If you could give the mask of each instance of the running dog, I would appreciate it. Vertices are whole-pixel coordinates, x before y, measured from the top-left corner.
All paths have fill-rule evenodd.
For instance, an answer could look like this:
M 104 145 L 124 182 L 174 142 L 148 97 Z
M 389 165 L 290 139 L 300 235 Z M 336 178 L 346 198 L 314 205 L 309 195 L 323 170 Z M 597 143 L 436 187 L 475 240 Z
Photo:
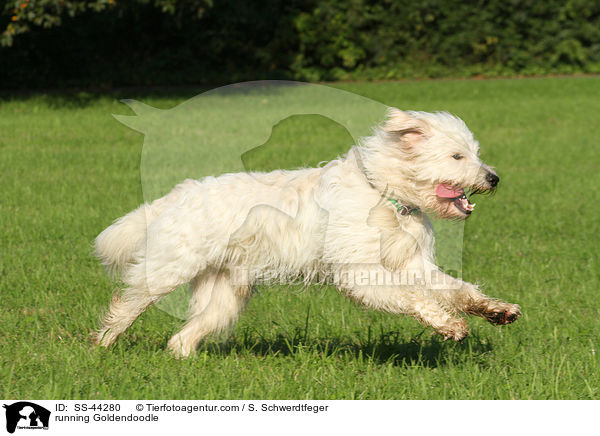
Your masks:
M 235 321 L 251 296 L 251 291 L 257 277 L 302 277 L 306 282 L 328 280 L 347 296 L 365 306 L 397 314 L 406 314 L 433 328 L 447 339 L 461 340 L 468 335 L 468 327 L 461 313 L 480 316 L 495 324 L 509 324 L 522 314 L 519 306 L 488 297 L 474 285 L 446 275 L 434 263 L 434 233 L 425 213 L 442 218 L 463 220 L 471 216 L 475 206 L 469 195 L 496 190 L 499 180 L 496 172 L 480 160 L 478 143 L 462 120 L 448 113 L 406 112 L 390 107 L 386 120 L 375 128 L 372 136 L 364 138 L 345 155 L 321 167 L 289 171 L 279 170 L 267 173 L 238 173 L 185 181 L 163 197 L 140 207 L 116 221 L 99 235 L 95 242 L 96 254 L 109 270 L 119 272 L 125 287 L 113 300 L 95 337 L 98 344 L 108 347 L 151 305 L 181 285 L 191 282 L 190 316 L 183 328 L 169 340 L 168 347 L 177 357 L 189 356 L 206 335 L 223 330 Z M 402 280 L 410 276 L 419 280 Z

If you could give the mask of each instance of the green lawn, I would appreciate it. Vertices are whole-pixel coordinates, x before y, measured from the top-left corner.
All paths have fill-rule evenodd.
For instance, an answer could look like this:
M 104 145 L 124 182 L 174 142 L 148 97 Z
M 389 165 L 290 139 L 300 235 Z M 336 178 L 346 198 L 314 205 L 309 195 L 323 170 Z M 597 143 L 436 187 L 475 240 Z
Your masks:
M 149 310 L 108 350 L 95 348 L 88 339 L 115 288 L 91 253 L 93 238 L 112 221 L 144 201 L 140 179 L 140 159 L 144 137 L 113 119 L 111 113 L 132 114 L 118 99 L 135 98 L 156 107 L 169 108 L 195 95 L 194 91 L 133 92 L 120 95 L 58 94 L 0 99 L 0 205 L 1 273 L 0 398 L 39 399 L 236 399 L 245 398 L 304 399 L 600 399 L 600 270 L 599 261 L 600 225 L 600 77 L 509 80 L 337 84 L 342 88 L 393 106 L 408 109 L 449 111 L 462 116 L 482 144 L 482 159 L 496 167 L 502 180 L 497 195 L 477 198 L 477 212 L 466 222 L 463 252 L 463 278 L 482 284 L 488 294 L 521 304 L 525 315 L 513 325 L 497 328 L 480 319 L 470 318 L 471 334 L 463 343 L 444 342 L 412 319 L 364 310 L 328 288 L 261 288 L 231 333 L 202 345 L 193 359 L 175 360 L 165 349 L 167 340 L 183 322 L 156 307 Z M 349 134 L 322 117 L 302 115 L 277 124 L 267 145 L 242 156 L 248 169 L 287 166 L 331 158 L 349 146 Z M 270 146 L 289 145 L 289 153 L 279 159 Z

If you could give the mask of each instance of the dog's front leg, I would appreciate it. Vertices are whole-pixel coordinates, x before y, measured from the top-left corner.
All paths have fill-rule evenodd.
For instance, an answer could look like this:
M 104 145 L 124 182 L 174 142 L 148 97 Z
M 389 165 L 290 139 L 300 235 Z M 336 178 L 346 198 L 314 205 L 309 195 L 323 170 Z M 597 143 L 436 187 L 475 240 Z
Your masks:
M 464 307 L 464 312 L 482 317 L 491 323 L 501 325 L 509 324 L 515 321 L 521 314 L 521 307 L 517 304 L 509 303 L 501 300 L 489 297 L 484 294 L 475 286 L 470 283 L 464 283 L 462 288 L 466 289 L 470 297 L 467 303 Z
M 347 296 L 364 305 L 375 309 L 397 314 L 404 314 L 412 316 L 424 324 L 432 327 L 446 339 L 463 340 L 468 334 L 468 327 L 464 319 L 456 316 L 452 311 L 448 310 L 434 298 L 423 283 L 402 283 L 402 278 L 398 276 L 395 277 L 381 265 L 373 265 L 368 268 L 369 272 L 352 270 L 345 270 L 338 275 L 338 286 Z
M 521 310 L 519 305 L 506 302 L 498 299 L 492 298 L 482 293 L 476 285 L 456 279 L 438 270 L 434 272 L 431 288 L 431 293 L 435 299 L 443 305 L 462 312 L 482 317 L 494 324 L 502 325 L 511 323 L 517 319 L 521 314 Z

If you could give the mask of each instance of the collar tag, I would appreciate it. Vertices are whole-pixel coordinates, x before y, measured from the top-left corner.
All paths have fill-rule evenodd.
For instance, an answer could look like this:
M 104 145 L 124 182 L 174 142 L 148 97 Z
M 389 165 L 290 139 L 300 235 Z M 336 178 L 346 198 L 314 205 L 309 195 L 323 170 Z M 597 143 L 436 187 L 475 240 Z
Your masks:
M 416 207 L 408 207 L 410 206 L 400 204 L 398 201 L 390 198 L 388 198 L 388 199 L 397 210 L 399 214 L 403 216 L 410 215 L 411 215 L 420 211 L 420 209 Z

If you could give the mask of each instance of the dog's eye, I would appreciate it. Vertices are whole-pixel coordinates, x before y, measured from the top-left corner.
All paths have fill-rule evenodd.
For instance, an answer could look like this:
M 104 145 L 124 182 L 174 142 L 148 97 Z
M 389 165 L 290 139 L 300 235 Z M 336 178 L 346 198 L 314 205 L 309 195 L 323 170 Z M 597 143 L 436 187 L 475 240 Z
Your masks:
M 465 157 L 460 154 L 455 154 L 452 156 L 455 160 L 459 160 L 463 158 L 463 157 Z

